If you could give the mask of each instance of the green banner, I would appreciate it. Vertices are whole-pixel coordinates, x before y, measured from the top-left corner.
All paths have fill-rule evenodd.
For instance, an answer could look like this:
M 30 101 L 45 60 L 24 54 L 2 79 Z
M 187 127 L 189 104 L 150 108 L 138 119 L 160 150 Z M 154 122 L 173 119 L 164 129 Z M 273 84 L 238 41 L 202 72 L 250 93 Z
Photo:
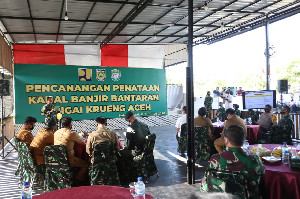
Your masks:
M 42 107 L 46 104 L 46 97 L 50 95 L 53 96 L 55 105 L 60 106 L 60 110 L 63 116 L 70 116 L 75 120 L 94 119 L 100 116 L 104 116 L 107 118 L 116 118 L 123 117 L 127 111 L 132 111 L 137 116 L 144 116 L 163 115 L 167 114 L 166 78 L 165 69 L 159 69 L 128 68 L 118 67 L 73 66 L 59 65 L 14 64 L 14 70 L 15 92 L 15 124 L 21 124 L 27 116 L 32 116 L 37 118 L 38 122 L 44 122 L 45 117 L 41 111 Z

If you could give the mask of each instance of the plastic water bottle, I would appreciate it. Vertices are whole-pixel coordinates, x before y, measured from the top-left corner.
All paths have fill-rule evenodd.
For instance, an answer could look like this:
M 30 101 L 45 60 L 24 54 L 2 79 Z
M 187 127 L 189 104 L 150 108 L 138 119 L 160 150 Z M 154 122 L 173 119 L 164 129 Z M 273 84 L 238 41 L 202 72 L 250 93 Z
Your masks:
M 138 179 L 138 181 L 135 186 L 135 195 L 136 195 L 135 199 L 145 199 L 145 185 L 142 180 L 142 177 L 138 177 L 137 181 Z
M 244 146 L 243 147 L 244 151 L 249 152 L 249 144 L 248 140 L 245 140 L 244 142 Z
M 286 142 L 284 142 L 282 148 L 282 163 L 285 164 L 289 164 L 289 152 L 288 147 Z
M 24 182 L 23 185 L 21 193 L 21 199 L 32 199 L 32 190 L 30 186 L 30 183 L 28 182 Z

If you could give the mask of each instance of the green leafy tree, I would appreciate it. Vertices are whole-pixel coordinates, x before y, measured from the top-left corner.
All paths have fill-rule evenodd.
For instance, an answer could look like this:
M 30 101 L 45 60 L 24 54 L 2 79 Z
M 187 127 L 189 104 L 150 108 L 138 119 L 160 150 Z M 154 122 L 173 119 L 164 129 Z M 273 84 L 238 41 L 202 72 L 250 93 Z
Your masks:
M 292 61 L 290 65 L 286 67 L 282 67 L 276 71 L 279 75 L 280 79 L 287 79 L 289 84 L 292 86 L 293 92 L 298 88 L 300 87 L 300 83 L 299 79 L 300 73 L 300 60 L 294 60 L 296 61 Z

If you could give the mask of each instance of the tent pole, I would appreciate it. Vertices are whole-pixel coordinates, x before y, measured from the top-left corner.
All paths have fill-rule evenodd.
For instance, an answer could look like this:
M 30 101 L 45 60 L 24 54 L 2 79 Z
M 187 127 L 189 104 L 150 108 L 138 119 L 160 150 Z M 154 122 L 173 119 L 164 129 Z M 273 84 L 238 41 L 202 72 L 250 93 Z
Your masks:
M 188 3 L 188 57 L 187 78 L 187 83 L 186 81 L 187 88 L 186 93 L 187 91 L 187 146 L 188 144 L 187 151 L 187 157 L 188 155 L 187 164 L 187 180 L 189 184 L 193 184 L 195 181 L 194 168 L 195 170 L 194 151 L 194 135 L 193 131 L 194 127 L 194 103 L 193 82 L 193 48 L 192 50 L 193 44 L 193 0 L 189 0 Z
M 269 19 L 267 15 L 266 17 L 265 31 L 266 43 L 266 50 L 265 54 L 266 58 L 266 90 L 270 90 L 270 60 L 269 43 Z

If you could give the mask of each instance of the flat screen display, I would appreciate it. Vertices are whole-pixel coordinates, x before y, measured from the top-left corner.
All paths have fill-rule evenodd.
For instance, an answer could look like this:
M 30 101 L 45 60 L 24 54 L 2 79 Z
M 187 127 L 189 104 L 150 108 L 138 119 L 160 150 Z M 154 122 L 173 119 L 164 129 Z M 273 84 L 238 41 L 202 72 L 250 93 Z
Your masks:
M 274 90 L 264 90 L 260 91 L 245 91 L 242 93 L 243 101 L 243 109 L 261 109 L 265 108 L 265 105 L 269 104 L 273 107 L 271 108 L 276 108 L 276 91 Z

